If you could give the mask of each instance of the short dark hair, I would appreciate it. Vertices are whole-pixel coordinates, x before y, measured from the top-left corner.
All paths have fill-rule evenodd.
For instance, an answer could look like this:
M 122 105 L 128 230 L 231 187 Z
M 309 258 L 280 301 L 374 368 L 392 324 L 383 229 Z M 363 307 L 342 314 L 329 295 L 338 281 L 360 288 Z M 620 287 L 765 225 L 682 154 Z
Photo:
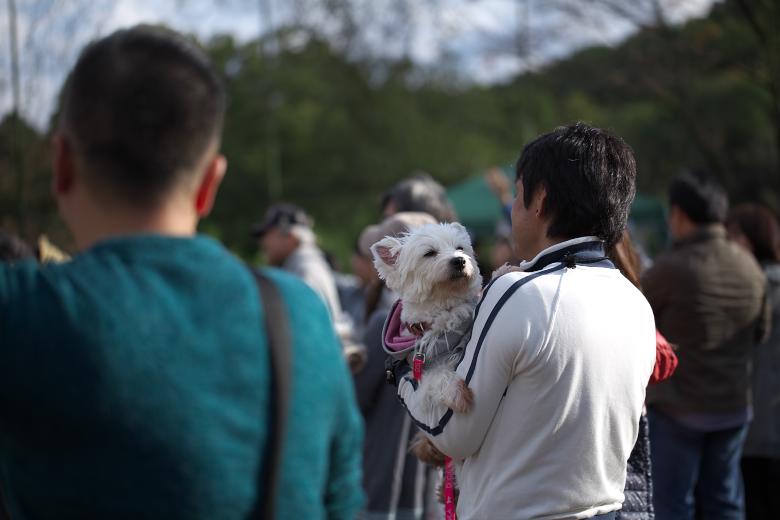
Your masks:
M 400 181 L 389 190 L 383 194 L 380 206 L 383 211 L 392 201 L 396 212 L 419 212 L 428 213 L 440 222 L 452 222 L 458 219 L 443 186 L 427 173 L 418 173 Z
M 768 208 L 755 204 L 746 203 L 737 206 L 729 213 L 726 223 L 729 228 L 733 228 L 746 237 L 751 244 L 754 256 L 760 262 L 780 262 L 780 226 L 774 214 Z
M 77 154 L 83 160 L 88 179 L 134 206 L 152 206 L 157 204 L 193 170 L 215 140 L 219 141 L 225 109 L 225 91 L 204 53 L 188 40 L 172 31 L 158 27 L 138 26 L 116 32 L 86 46 L 65 83 L 61 99 L 61 127 L 72 140 Z
M 516 164 L 516 178 L 522 182 L 524 193 L 524 206 L 528 207 L 537 189 L 542 185 L 547 193 L 542 213 L 551 219 L 548 237 L 570 238 L 593 235 L 604 241 L 608 247 L 618 241 L 626 224 L 630 207 L 635 195 L 636 165 L 632 149 L 620 138 L 604 130 L 578 122 L 571 125 L 558 128 L 526 144 Z
M 678 207 L 690 220 L 699 225 L 718 223 L 723 223 L 727 216 L 729 204 L 727 195 L 725 190 L 709 172 L 697 168 L 684 173 L 675 178 L 669 186 L 669 205 Z

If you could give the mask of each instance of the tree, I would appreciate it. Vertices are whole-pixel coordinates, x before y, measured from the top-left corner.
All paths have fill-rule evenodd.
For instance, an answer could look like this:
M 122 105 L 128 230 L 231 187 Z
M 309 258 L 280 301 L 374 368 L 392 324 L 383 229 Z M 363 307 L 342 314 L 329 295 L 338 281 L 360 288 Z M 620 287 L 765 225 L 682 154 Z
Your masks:
M 7 158 L 6 167 L 15 179 L 14 196 L 14 226 L 20 235 L 29 236 L 36 230 L 28 225 L 28 220 L 39 221 L 33 212 L 38 200 L 38 192 L 27 192 L 39 183 L 36 170 L 27 170 L 31 163 L 25 155 L 30 151 L 30 129 L 24 121 L 31 121 L 39 130 L 46 127 L 52 106 L 44 100 L 50 100 L 59 86 L 54 84 L 55 71 L 64 63 L 72 63 L 82 44 L 92 38 L 98 31 L 105 12 L 104 7 L 111 4 L 108 0 L 28 0 L 20 4 L 13 0 L 7 0 L 5 13 L 8 24 L 9 52 L 12 97 L 10 115 L 4 120 L 8 127 L 4 134 L 5 148 L 11 155 Z
M 780 176 L 780 36 L 777 31 L 780 21 L 780 6 L 777 2 L 770 0 L 736 0 L 736 4 L 755 38 L 760 59 L 754 66 L 753 71 L 757 80 L 769 94 L 771 98 L 771 118 L 775 135 L 775 161 L 776 165 L 775 173 Z

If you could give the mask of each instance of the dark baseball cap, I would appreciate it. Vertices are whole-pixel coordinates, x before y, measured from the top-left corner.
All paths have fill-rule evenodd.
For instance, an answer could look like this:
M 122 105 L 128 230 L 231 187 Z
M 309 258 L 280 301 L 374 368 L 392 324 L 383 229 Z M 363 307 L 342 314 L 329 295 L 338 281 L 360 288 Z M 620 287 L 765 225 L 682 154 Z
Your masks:
M 278 203 L 269 207 L 265 214 L 263 220 L 252 226 L 251 233 L 253 237 L 260 238 L 271 229 L 275 227 L 280 227 L 284 229 L 288 229 L 294 226 L 299 226 L 312 227 L 313 221 L 301 207 L 288 203 Z

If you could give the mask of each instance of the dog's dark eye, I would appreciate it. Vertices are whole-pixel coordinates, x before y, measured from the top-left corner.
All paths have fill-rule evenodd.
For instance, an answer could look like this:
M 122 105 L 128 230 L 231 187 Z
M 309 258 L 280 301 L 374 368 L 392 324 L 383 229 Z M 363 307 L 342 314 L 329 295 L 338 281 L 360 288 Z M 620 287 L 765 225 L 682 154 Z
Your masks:
M 463 248 L 465 247 L 459 246 L 455 248 L 457 249 L 456 250 L 462 251 L 465 249 Z
M 424 257 L 431 257 L 436 256 L 437 252 L 435 250 L 431 250 L 424 254 Z

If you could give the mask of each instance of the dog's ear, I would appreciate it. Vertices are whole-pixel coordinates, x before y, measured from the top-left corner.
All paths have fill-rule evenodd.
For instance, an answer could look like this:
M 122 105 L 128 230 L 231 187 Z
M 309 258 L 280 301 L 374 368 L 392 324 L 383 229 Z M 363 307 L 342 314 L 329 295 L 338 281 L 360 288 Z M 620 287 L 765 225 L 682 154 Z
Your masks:
M 469 235 L 467 228 L 460 223 L 458 222 L 452 222 L 450 225 L 457 230 L 467 235 Z
M 402 243 L 396 238 L 387 236 L 370 247 L 374 258 L 374 264 L 380 275 L 385 276 L 386 270 L 394 268 L 399 256 L 399 250 Z

